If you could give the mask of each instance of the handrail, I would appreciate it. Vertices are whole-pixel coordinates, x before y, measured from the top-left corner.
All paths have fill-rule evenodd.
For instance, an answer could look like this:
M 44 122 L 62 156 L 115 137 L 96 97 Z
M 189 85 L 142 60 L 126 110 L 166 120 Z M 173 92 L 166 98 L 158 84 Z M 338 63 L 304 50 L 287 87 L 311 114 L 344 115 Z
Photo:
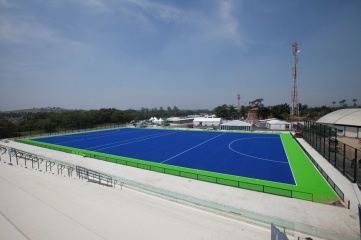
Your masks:
M 112 184 L 113 180 L 111 176 L 98 172 L 86 168 L 79 166 L 77 166 L 75 167 L 77 176 L 82 179 L 86 179 L 90 181 L 95 181 L 100 184 L 113 186 Z M 105 179 L 106 183 L 107 184 L 102 183 L 102 179 L 104 181 Z
M 192 206 L 204 209 L 215 212 L 214 211 L 224 214 L 250 222 L 255 221 L 259 224 L 274 224 L 285 229 L 288 232 L 292 234 L 292 231 L 300 232 L 317 237 L 329 239 L 359 240 L 359 236 L 352 236 L 342 233 L 336 232 L 333 230 L 321 228 L 302 223 L 258 213 L 237 207 L 226 205 L 225 204 L 203 199 L 188 195 L 165 189 L 138 182 L 133 180 L 126 179 L 121 177 L 103 173 L 90 169 L 86 170 L 101 174 L 104 176 L 110 177 L 113 181 L 113 183 L 118 185 L 122 188 L 126 185 L 127 187 L 150 194 L 169 199 L 174 201 L 192 205 Z M 67 166 L 68 169 L 76 169 L 77 166 L 67 163 L 38 155 L 40 157 L 44 159 L 46 163 L 50 163 L 54 164 Z M 17 149 L 13 149 L 15 152 Z M 81 168 L 85 167 L 78 166 Z
M 206 172 L 201 173 L 198 171 L 194 171 L 184 168 L 179 168 L 166 165 L 160 165 L 155 163 L 135 160 L 135 159 L 124 158 L 116 156 L 108 156 L 110 155 L 85 150 L 73 149 L 63 146 L 53 146 L 55 145 L 40 142 L 36 142 L 29 140 L 20 140 L 20 142 L 41 147 L 59 151 L 81 155 L 110 162 L 114 162 L 120 164 L 163 173 L 209 182 L 251 190 L 272 194 L 281 196 L 313 201 L 317 201 L 323 203 L 328 203 L 326 198 L 317 198 L 313 193 L 300 191 L 292 189 L 287 189 L 279 188 L 258 183 L 244 181 L 241 179 L 227 179 L 223 176 L 218 176 L 210 175 Z

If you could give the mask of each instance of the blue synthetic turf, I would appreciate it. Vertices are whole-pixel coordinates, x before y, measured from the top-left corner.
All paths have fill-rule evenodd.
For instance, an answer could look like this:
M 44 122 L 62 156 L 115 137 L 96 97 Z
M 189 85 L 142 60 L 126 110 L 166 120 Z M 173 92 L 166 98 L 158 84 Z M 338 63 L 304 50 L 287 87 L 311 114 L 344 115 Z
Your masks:
M 141 129 L 132 128 L 125 128 L 121 129 L 103 131 L 33 139 L 36 141 L 104 153 L 171 165 L 238 176 L 295 185 L 293 175 L 279 135 L 273 134 L 231 133 L 220 132 L 173 130 Z

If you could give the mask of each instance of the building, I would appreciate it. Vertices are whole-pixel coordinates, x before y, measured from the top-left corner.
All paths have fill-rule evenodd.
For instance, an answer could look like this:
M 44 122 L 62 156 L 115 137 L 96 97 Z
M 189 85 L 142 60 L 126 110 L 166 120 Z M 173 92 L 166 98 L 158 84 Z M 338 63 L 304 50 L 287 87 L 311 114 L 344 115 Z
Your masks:
M 271 130 L 291 130 L 291 123 L 275 119 L 276 120 L 271 120 L 266 122 L 266 128 L 269 128 Z
M 199 118 L 195 118 L 193 121 L 194 126 L 197 127 L 216 127 L 220 126 L 221 122 L 221 118 L 209 118 L 201 117 Z
M 248 122 L 253 124 L 254 123 L 258 120 L 257 114 L 258 108 L 253 108 L 248 111 L 247 120 Z
M 317 122 L 317 123 L 321 123 L 337 129 L 337 134 L 341 136 L 351 137 L 356 138 L 361 138 L 361 108 L 350 108 L 346 109 L 343 109 L 332 112 L 320 118 Z
M 266 128 L 266 123 L 271 120 L 278 120 L 275 118 L 268 118 L 270 119 L 266 119 L 255 121 L 255 123 L 254 123 L 257 127 L 262 128 Z
M 195 118 L 185 118 L 175 117 L 171 117 L 167 119 L 167 121 L 170 125 L 181 126 L 185 126 L 189 124 L 192 124 L 194 119 Z
M 220 126 L 220 130 L 229 130 L 246 131 L 252 131 L 252 124 L 237 120 L 234 120 L 229 122 L 221 124 Z

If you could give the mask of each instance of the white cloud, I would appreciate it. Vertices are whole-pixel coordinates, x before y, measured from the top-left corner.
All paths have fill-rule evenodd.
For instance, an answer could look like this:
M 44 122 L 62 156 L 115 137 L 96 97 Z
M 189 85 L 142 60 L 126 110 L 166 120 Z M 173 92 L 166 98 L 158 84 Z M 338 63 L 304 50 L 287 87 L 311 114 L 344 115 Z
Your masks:
M 233 1 L 223 1 L 217 2 L 216 12 L 209 12 L 203 9 L 199 9 L 195 8 L 191 10 L 187 10 L 164 4 L 155 3 L 151 1 L 137 0 L 127 0 L 142 9 L 145 14 L 143 14 L 143 19 L 148 19 L 148 26 L 151 21 L 150 17 L 151 17 L 174 23 L 187 25 L 192 28 L 197 30 L 196 32 L 192 32 L 192 35 L 188 37 L 205 41 L 210 41 L 214 43 L 222 42 L 226 41 L 240 47 L 244 47 L 246 42 L 244 34 L 240 34 L 240 24 L 236 18 L 232 15 L 232 11 L 235 11 L 236 5 Z M 156 24 L 152 28 L 157 29 Z M 239 9 L 237 9 L 238 13 Z
M 178 21 L 183 22 L 187 20 L 187 12 L 178 8 L 167 5 L 155 3 L 150 1 L 136 0 L 129 0 L 129 2 L 133 3 L 139 7 L 150 15 L 157 18 L 169 21 Z
M 39 23 L 32 17 L 18 16 L 4 15 L 0 15 L 0 40 L 10 43 L 27 44 L 36 40 L 41 40 L 51 42 L 56 42 L 57 39 L 52 31 L 43 26 Z
M 232 14 L 232 11 L 234 7 L 233 3 L 229 1 L 221 1 L 220 12 L 219 10 L 220 16 L 220 22 L 219 22 L 216 30 L 216 34 L 217 34 L 226 38 L 227 38 L 237 45 L 241 45 L 240 46 L 244 45 L 244 43 L 241 35 L 239 32 L 238 27 L 239 29 L 239 24 Z
M 83 5 L 90 7 L 99 11 L 110 11 L 110 9 L 106 2 L 107 1 L 101 0 L 76 0 L 77 3 Z
M 9 15 L 4 14 L 0 16 L 0 42 L 4 42 L 8 44 L 36 45 L 42 43 L 62 43 L 68 44 L 73 43 L 63 38 L 54 30 L 48 27 L 37 21 L 37 19 L 33 17 L 14 15 L 15 16 Z
M 15 4 L 9 0 L 0 0 L 0 8 L 10 8 L 14 6 L 15 6 Z

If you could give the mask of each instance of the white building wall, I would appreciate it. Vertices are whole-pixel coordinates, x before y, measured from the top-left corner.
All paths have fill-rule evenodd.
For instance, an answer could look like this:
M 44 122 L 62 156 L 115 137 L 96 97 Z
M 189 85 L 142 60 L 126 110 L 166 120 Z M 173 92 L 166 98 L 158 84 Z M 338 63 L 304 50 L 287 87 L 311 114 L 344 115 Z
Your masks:
M 356 138 L 357 136 L 357 131 L 358 131 L 357 127 L 346 126 L 345 128 L 344 135 L 348 137 Z
M 251 126 L 239 126 L 225 125 L 221 125 L 220 128 L 220 130 L 229 130 L 244 131 L 252 131 L 252 130 Z
M 291 124 L 273 124 L 267 123 L 266 125 L 268 126 L 266 127 L 272 130 L 290 130 L 291 128 Z M 288 128 L 286 127 L 287 125 L 288 127 Z
M 205 119 L 195 118 L 193 122 L 194 126 L 219 126 L 221 122 L 221 120 L 216 118 L 215 117 L 213 121 L 213 118 L 203 118 Z

